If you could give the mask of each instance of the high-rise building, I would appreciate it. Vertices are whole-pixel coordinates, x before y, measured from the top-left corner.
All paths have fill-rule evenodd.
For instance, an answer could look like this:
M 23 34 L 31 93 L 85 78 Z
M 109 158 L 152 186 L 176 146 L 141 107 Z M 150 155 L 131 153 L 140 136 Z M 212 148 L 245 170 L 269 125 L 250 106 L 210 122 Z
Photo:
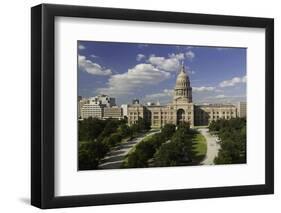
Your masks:
M 115 99 L 106 95 L 99 95 L 97 96 L 88 98 L 84 98 L 78 97 L 78 101 L 80 99 L 79 103 L 78 104 L 78 117 L 83 119 L 91 117 L 96 118 L 100 118 L 101 120 L 104 116 L 104 108 L 106 107 L 110 108 L 111 107 L 116 106 Z
M 78 110 L 77 109 L 78 113 L 78 118 L 81 119 L 82 119 L 82 108 L 84 105 L 85 104 L 89 103 L 89 100 L 84 98 L 81 97 L 83 96 L 78 96 L 78 108 L 77 106 Z
M 103 118 L 104 110 L 104 105 L 99 104 L 95 103 L 86 103 L 88 104 L 84 104 L 81 110 L 81 118 L 84 119 L 89 118 L 89 117 L 102 119 Z
M 124 117 L 128 117 L 128 104 L 123 104 L 121 105 L 123 116 Z
M 238 113 L 238 116 L 241 117 L 246 117 L 247 115 L 247 103 L 245 102 L 238 102 L 237 107 L 238 111 L 237 109 Z

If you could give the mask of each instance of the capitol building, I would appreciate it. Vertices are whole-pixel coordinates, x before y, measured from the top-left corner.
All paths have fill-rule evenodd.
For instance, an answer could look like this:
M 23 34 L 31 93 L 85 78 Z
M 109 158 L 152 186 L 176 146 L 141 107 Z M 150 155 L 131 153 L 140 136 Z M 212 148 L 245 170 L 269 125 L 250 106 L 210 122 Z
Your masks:
M 151 128 L 160 128 L 169 123 L 177 125 L 183 122 L 188 122 L 191 127 L 208 125 L 211 121 L 221 119 L 229 119 L 237 117 L 246 117 L 246 102 L 240 102 L 236 105 L 228 104 L 207 104 L 201 105 L 193 103 L 192 96 L 192 89 L 189 77 L 185 69 L 184 65 L 182 65 L 176 80 L 172 99 L 170 103 L 166 105 L 154 104 L 149 104 L 143 105 L 138 100 L 134 100 L 132 104 L 124 104 L 119 107 L 115 105 L 115 100 L 104 95 L 99 96 L 93 99 L 93 103 L 91 103 L 91 99 L 80 99 L 78 103 L 79 105 L 79 115 L 81 119 L 89 117 L 108 118 L 115 118 L 119 119 L 127 117 L 129 126 L 130 125 L 137 123 L 139 119 L 143 119 L 147 121 L 151 124 Z M 99 98 L 103 98 L 101 100 L 107 100 L 107 103 L 98 102 Z M 91 112 L 98 112 L 97 116 Z

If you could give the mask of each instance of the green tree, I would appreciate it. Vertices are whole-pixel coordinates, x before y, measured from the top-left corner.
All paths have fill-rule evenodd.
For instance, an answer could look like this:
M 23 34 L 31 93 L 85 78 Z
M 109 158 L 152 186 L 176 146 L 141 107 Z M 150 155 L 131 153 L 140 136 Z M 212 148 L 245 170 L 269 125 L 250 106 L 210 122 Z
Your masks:
M 214 130 L 218 131 L 218 135 L 221 140 L 221 147 L 219 151 L 218 155 L 215 159 L 215 164 L 230 164 L 245 163 L 246 161 L 246 119 L 244 118 L 233 118 L 229 120 L 219 120 L 215 122 L 214 121 L 210 129 L 216 129 Z
M 188 159 L 187 153 L 185 150 L 184 144 L 182 143 L 174 142 L 170 142 L 162 145 L 156 153 L 154 157 L 154 162 L 155 166 L 178 166 L 182 164 L 182 162 L 183 162 Z
M 148 162 L 153 156 L 159 146 L 166 141 L 165 138 L 162 133 L 156 133 L 155 135 L 149 136 L 142 141 L 138 144 L 136 145 L 135 150 L 135 151 L 129 154 L 127 158 L 127 164 L 124 166 L 126 167 L 133 168 L 144 167 L 148 167 Z
M 100 161 L 112 147 L 121 142 L 123 138 L 128 137 L 131 133 L 131 129 L 126 125 L 124 120 L 116 120 L 114 119 L 102 120 L 95 118 L 90 118 L 79 121 L 79 154 L 78 165 L 80 170 L 96 169 Z
M 132 154 L 128 156 L 128 163 L 127 167 L 132 168 L 140 168 L 147 167 L 148 165 L 148 161 L 153 155 L 155 150 L 153 144 L 149 142 L 142 142 L 137 145 L 136 149 Z
M 78 125 L 79 129 L 79 135 L 78 133 L 79 139 L 79 141 L 88 141 L 95 140 L 103 131 L 106 123 L 102 120 L 95 118 L 90 117 L 90 118 L 79 121 Z
M 84 142 L 79 144 L 79 158 L 78 162 L 79 170 L 83 170 L 96 169 L 98 166 L 99 160 L 104 157 L 105 153 L 108 152 L 109 148 L 107 145 L 99 141 L 93 141 L 89 142 Z
M 156 166 L 163 166 L 182 165 L 187 163 L 191 161 L 192 139 L 192 133 L 190 129 L 189 123 L 183 123 L 176 129 L 175 125 L 171 124 L 167 124 L 162 128 L 161 132 L 153 135 L 146 138 L 137 145 L 136 146 L 134 152 L 130 153 L 127 158 L 127 164 L 123 166 L 132 168 L 143 167 L 149 167 L 149 162 L 154 164 Z
M 131 135 L 131 131 L 130 127 L 126 124 L 121 124 L 118 128 L 118 132 L 121 132 L 119 133 L 123 136 L 121 137 L 126 137 Z
M 183 122 L 178 125 L 178 129 L 185 129 L 187 131 L 191 130 L 190 129 L 190 123 L 188 122 Z
M 87 170 L 96 169 L 98 167 L 98 163 L 99 161 L 93 156 L 91 152 L 87 149 L 80 148 L 79 151 L 79 160 L 78 164 L 79 170 Z
M 113 133 L 117 130 L 119 123 L 119 121 L 114 119 L 108 119 L 106 122 L 106 124 L 100 136 L 100 137 L 104 138 L 105 137 L 111 136 L 109 135 Z
M 172 137 L 172 136 L 175 132 L 176 130 L 176 126 L 173 124 L 166 124 L 161 130 L 161 132 L 164 138 L 168 140 L 168 139 Z
M 140 117 L 139 116 L 137 123 L 138 127 L 138 131 L 145 131 L 150 129 L 150 122 L 145 119 L 144 119 Z
M 170 142 L 169 142 L 162 144 L 155 154 L 154 157 L 154 162 L 155 166 L 175 166 L 184 165 L 192 161 L 191 156 L 192 156 L 191 151 L 192 153 L 192 133 L 190 129 L 189 123 L 183 123 L 181 124 L 180 124 L 175 132 L 172 137 Z
M 139 132 L 139 128 L 138 124 L 134 123 L 136 124 L 132 124 L 130 127 L 132 135 L 138 132 Z

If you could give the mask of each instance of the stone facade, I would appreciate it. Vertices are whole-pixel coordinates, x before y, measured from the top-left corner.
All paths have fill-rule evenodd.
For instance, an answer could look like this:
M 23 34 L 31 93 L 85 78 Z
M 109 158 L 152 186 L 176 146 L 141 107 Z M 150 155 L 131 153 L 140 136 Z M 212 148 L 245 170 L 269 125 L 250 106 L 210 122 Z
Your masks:
M 191 127 L 204 125 L 208 125 L 211 121 L 221 119 L 228 119 L 237 117 L 237 108 L 233 105 L 217 104 L 201 105 L 197 105 L 192 102 L 192 88 L 190 85 L 190 81 L 189 77 L 186 72 L 184 66 L 182 66 L 180 72 L 177 77 L 176 84 L 174 90 L 173 98 L 172 102 L 164 106 L 156 105 L 142 105 L 138 102 L 134 102 L 132 105 L 128 105 L 128 124 L 131 125 L 137 122 L 139 118 L 147 119 L 151 124 L 151 128 L 160 128 L 169 123 L 177 125 L 183 122 L 189 122 Z
M 138 120 L 140 118 L 145 119 L 149 119 L 149 112 L 146 106 L 144 106 L 140 104 L 136 103 L 137 104 L 129 105 L 128 108 L 128 124 L 130 125 L 135 124 Z
M 204 126 L 209 124 L 210 122 L 215 121 L 219 119 L 229 119 L 237 117 L 237 109 L 234 105 L 216 104 L 212 104 L 208 105 L 195 105 L 195 109 L 194 113 L 195 117 L 194 118 L 195 122 L 195 126 Z
M 119 119 L 119 120 L 123 118 L 123 114 L 122 109 L 121 107 L 114 106 L 112 107 L 108 107 L 104 108 L 104 114 L 103 118 L 106 119 L 110 118 Z

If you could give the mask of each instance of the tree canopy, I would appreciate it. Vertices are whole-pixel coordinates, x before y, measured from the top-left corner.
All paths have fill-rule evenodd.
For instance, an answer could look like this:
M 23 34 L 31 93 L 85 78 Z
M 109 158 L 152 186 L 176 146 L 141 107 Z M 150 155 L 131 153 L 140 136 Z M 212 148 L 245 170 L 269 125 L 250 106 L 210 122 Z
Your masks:
M 189 124 L 187 123 L 184 123 L 180 124 L 175 132 L 172 137 L 170 141 L 162 145 L 157 151 L 154 156 L 154 162 L 155 166 L 179 166 L 191 161 L 192 143 L 192 138 Z
M 193 134 L 188 123 L 183 123 L 178 126 L 176 131 L 176 126 L 172 124 L 167 124 L 162 128 L 160 133 L 155 134 L 146 138 L 137 145 L 136 146 L 134 151 L 128 155 L 126 165 L 125 163 L 124 167 L 136 168 L 138 167 L 161 166 L 169 166 L 182 165 L 187 163 L 191 161 L 192 143 L 192 138 Z
M 78 122 L 79 132 L 78 136 L 79 142 L 79 170 L 97 169 L 99 164 L 100 160 L 104 158 L 107 152 L 109 152 L 111 148 L 115 146 L 119 143 L 124 139 L 133 137 L 133 135 L 139 132 L 147 131 L 150 127 L 149 123 L 145 122 L 142 118 L 137 123 L 131 126 L 131 127 L 127 125 L 125 120 L 121 120 L 111 119 L 103 120 L 96 118 L 91 118 L 91 117 Z
M 221 147 L 219 151 L 218 155 L 215 159 L 215 164 L 233 164 L 246 163 L 246 119 L 244 118 L 233 118 L 229 120 L 219 120 L 211 123 L 209 127 L 210 131 L 214 131 L 218 132 L 218 138 L 219 136 L 221 142 L 220 143 Z

